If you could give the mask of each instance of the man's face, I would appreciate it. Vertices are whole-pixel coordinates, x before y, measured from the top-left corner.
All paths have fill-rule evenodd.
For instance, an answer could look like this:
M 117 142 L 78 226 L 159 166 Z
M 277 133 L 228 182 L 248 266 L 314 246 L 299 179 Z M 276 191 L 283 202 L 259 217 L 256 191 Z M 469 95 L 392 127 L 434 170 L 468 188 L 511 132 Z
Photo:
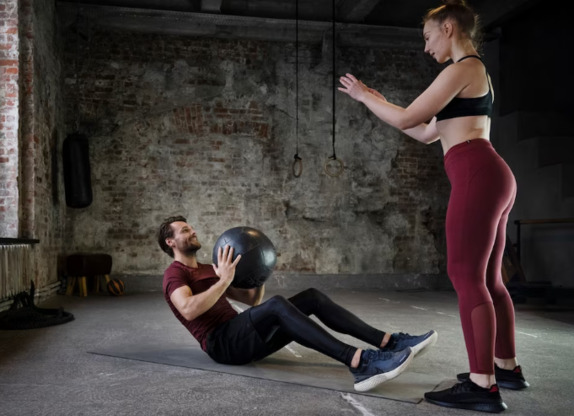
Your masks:
M 197 238 L 195 230 L 185 222 L 178 222 L 171 223 L 171 227 L 174 232 L 173 238 L 167 239 L 168 243 L 173 248 L 174 252 L 178 251 L 183 254 L 195 254 L 201 247 L 201 245 Z

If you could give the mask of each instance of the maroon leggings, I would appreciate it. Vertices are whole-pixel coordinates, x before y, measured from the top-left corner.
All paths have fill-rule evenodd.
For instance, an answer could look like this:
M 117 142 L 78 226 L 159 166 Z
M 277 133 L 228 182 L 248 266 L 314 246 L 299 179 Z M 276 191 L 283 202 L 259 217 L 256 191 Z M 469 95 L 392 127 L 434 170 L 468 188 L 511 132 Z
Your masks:
M 446 220 L 447 254 L 447 271 L 458 297 L 460 315 L 471 372 L 481 374 L 494 374 L 494 356 L 502 359 L 515 357 L 514 328 L 514 311 L 512 301 L 502 280 L 501 271 L 508 217 L 516 196 L 516 183 L 510 168 L 496 152 L 489 141 L 484 139 L 474 139 L 454 146 L 446 154 L 444 159 L 445 169 L 451 184 L 451 191 Z

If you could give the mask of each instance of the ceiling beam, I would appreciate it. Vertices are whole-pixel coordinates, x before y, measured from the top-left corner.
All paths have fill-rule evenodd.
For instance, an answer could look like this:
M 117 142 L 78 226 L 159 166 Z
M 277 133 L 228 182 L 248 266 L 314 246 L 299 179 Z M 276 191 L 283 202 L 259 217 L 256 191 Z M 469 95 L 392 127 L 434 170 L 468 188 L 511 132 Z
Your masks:
M 201 10 L 202 12 L 215 13 L 221 13 L 221 8 L 222 0 L 201 0 Z
M 295 40 L 296 19 L 280 19 L 237 16 L 209 13 L 181 12 L 94 5 L 65 2 L 58 2 L 57 7 L 60 20 L 64 26 L 71 25 L 81 16 L 86 25 L 122 31 L 222 38 L 234 38 L 273 41 L 291 42 Z M 400 47 L 416 49 L 421 48 L 420 30 L 415 29 L 347 23 L 337 23 L 336 30 L 338 37 L 337 43 L 342 46 L 385 47 Z M 321 43 L 325 33 L 332 29 L 332 22 L 325 22 L 299 20 L 298 24 L 299 30 L 298 34 L 300 42 L 312 42 Z

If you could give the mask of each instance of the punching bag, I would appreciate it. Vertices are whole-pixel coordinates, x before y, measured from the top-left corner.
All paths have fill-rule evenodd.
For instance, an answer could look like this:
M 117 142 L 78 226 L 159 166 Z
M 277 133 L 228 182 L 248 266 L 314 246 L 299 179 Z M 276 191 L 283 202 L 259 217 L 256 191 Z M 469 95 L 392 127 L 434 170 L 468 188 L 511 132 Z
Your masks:
M 63 144 L 63 157 L 64 179 L 66 203 L 69 207 L 76 208 L 83 208 L 89 206 L 92 201 L 91 176 L 89 157 L 89 143 L 87 138 L 83 134 L 75 133 L 66 137 Z

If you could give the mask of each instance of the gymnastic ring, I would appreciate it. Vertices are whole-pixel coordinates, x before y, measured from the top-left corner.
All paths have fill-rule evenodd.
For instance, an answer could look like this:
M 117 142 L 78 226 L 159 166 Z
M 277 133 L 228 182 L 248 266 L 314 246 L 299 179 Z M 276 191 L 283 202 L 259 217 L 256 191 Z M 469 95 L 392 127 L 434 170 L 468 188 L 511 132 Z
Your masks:
M 343 162 L 335 157 L 329 157 L 329 158 L 325 163 L 324 168 L 325 172 L 328 176 L 335 177 L 339 177 L 342 173 L 344 169 L 344 165 Z M 333 161 L 333 163 L 330 163 L 330 161 Z M 336 165 L 334 162 L 337 162 Z
M 301 176 L 303 168 L 302 161 L 302 159 L 297 155 L 295 155 L 293 164 L 292 165 L 292 171 L 293 175 L 297 178 Z

